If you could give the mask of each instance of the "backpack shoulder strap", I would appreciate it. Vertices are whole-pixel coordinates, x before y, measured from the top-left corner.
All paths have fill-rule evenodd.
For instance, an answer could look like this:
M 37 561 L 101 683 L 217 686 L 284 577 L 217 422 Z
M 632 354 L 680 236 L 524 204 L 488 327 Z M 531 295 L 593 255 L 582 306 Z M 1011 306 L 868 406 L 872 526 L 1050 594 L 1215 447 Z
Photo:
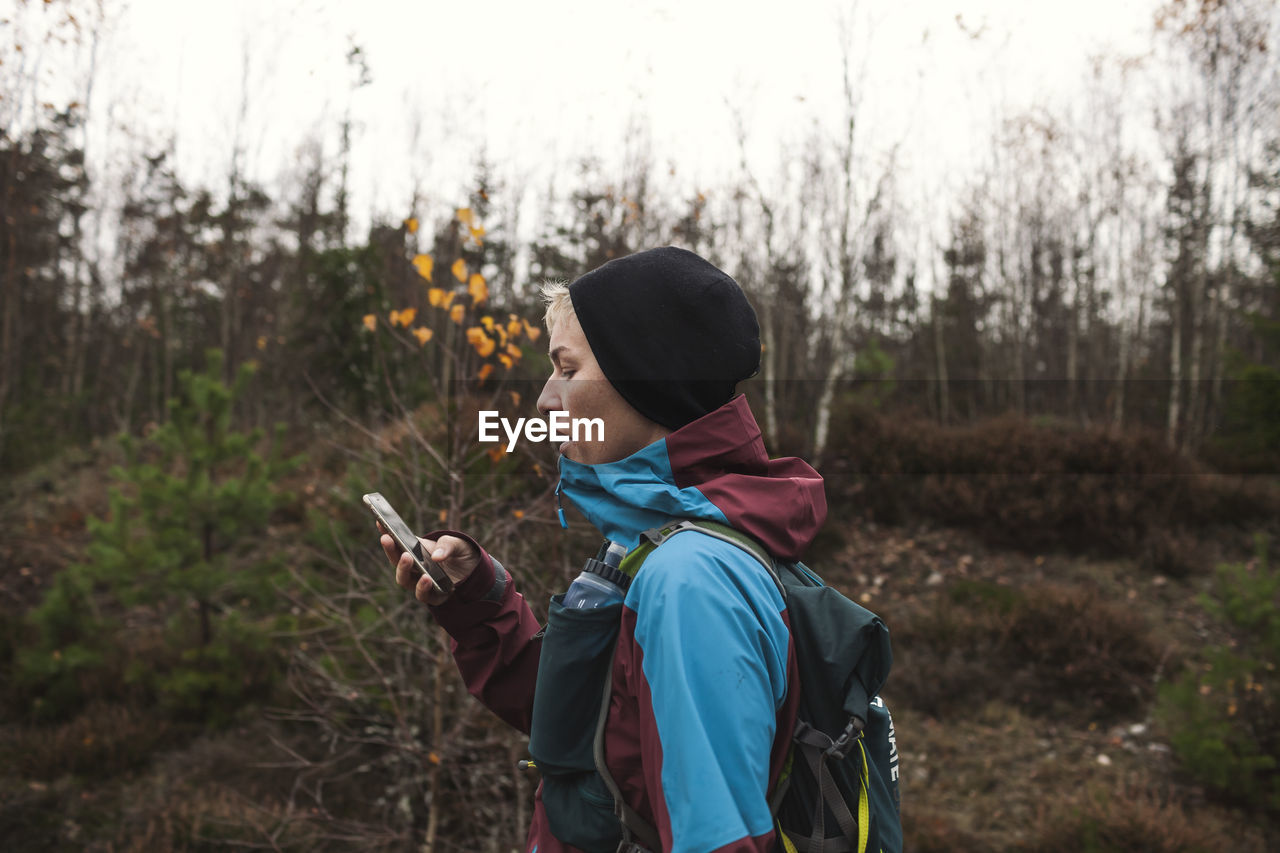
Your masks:
M 629 558 L 635 553 L 638 560 L 634 565 L 632 576 L 646 557 L 658 546 L 678 533 L 694 530 L 735 545 L 753 556 L 767 571 L 785 600 L 787 596 L 785 587 L 780 576 L 774 559 L 756 539 L 728 525 L 713 521 L 684 519 L 671 522 L 660 528 L 650 529 L 641 534 L 641 544 L 623 560 L 624 571 Z M 646 542 L 652 546 L 646 548 Z

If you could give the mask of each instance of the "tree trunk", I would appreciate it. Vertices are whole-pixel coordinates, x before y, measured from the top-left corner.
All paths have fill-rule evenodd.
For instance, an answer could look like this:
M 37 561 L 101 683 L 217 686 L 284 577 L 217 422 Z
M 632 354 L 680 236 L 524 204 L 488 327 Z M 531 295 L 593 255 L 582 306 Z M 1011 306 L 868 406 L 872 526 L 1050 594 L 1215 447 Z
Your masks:
M 1174 282 L 1171 343 L 1170 370 L 1170 387 L 1166 433 L 1166 442 L 1170 448 L 1176 450 L 1179 445 L 1179 427 L 1181 399 L 1181 374 L 1182 302 Z
M 1026 401 L 1026 335 L 1021 322 L 1023 301 L 1026 295 L 1023 290 L 1025 279 L 1013 282 L 1010 288 L 1014 296 L 1011 306 L 1010 331 L 1014 343 L 1013 384 L 1013 407 L 1020 416 L 1025 416 L 1027 412 Z
M 1067 279 L 1072 282 L 1072 292 L 1067 329 L 1066 377 L 1067 387 L 1067 404 L 1064 416 L 1068 418 L 1080 418 L 1078 389 L 1080 320 L 1081 286 L 1078 278 L 1079 272 L 1073 259 L 1071 263 L 1072 268 Z
M 937 298 L 935 293 L 932 297 L 932 321 L 935 355 L 936 375 L 938 388 L 939 424 L 948 425 L 950 418 L 949 394 L 948 387 L 949 382 L 946 359 L 945 345 L 942 322 Z
M 0 318 L 0 450 L 7 439 L 4 418 L 9 394 L 19 372 L 17 368 L 18 352 L 15 346 L 15 336 L 20 308 L 16 261 L 17 246 L 16 231 L 18 218 L 13 212 L 13 176 L 17 170 L 18 146 L 11 143 L 8 173 L 11 177 L 6 182 L 4 203 L 0 208 L 0 223 L 5 229 L 7 254 L 3 284 L 3 306 Z
M 1191 332 L 1188 395 L 1185 418 L 1185 435 L 1183 446 L 1189 451 L 1194 450 L 1199 444 L 1202 388 L 1202 365 L 1204 345 L 1205 310 L 1204 305 L 1207 288 L 1207 274 L 1208 224 L 1202 226 L 1206 237 L 1198 242 L 1203 253 L 1191 293 Z
M 209 602 L 201 595 L 198 600 L 201 634 L 201 647 L 208 646 L 212 638 L 212 632 Z M 213 527 L 212 522 L 205 521 L 203 535 L 204 565 L 196 568 L 197 571 L 209 571 L 212 555 L 212 545 Z
M 766 293 L 762 303 L 763 368 L 765 390 L 765 426 L 767 439 L 771 447 L 777 447 L 779 427 L 777 409 L 777 353 L 778 345 L 774 331 L 772 294 Z
M 82 244 L 82 214 L 73 217 L 72 251 L 76 253 L 72 278 L 72 314 L 61 386 L 64 398 L 78 396 L 82 382 L 88 324 L 83 305 L 85 287 L 85 248 Z M 82 103 L 85 114 L 89 115 L 96 72 L 96 62 L 99 44 L 100 27 L 96 25 L 93 29 L 87 81 Z M 84 187 L 88 187 L 88 130 L 86 122 L 81 129 L 80 151 L 82 175 L 85 180 Z M 102 218 L 100 214 L 96 220 L 99 224 Z
M 139 340 L 134 343 L 135 356 L 132 369 L 129 375 L 117 414 L 117 426 L 118 430 L 126 433 L 131 432 L 134 403 L 143 368 L 146 347 L 144 342 Z M 128 338 L 124 345 L 129 346 Z
M 829 422 L 836 388 L 843 371 L 842 357 L 834 352 L 825 375 L 817 407 L 812 456 L 814 467 L 820 466 L 825 452 L 829 434 Z

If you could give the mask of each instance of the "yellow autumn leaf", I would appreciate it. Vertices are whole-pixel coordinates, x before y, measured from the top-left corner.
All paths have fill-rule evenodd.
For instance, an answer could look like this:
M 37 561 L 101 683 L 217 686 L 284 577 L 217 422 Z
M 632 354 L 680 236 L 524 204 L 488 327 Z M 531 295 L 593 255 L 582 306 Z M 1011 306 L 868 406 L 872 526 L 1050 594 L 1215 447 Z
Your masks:
M 486 232 L 485 228 L 481 225 L 476 227 L 469 227 L 469 233 L 471 238 L 477 245 L 481 245 Z
M 478 375 L 479 381 L 484 382 L 492 373 L 494 369 L 493 365 L 490 363 L 485 363 L 480 369 Z
M 512 511 L 513 517 L 518 520 L 524 519 L 525 512 L 521 510 L 517 509 Z
M 377 322 L 376 315 L 372 314 L 367 314 L 362 318 L 362 322 L 365 328 L 371 332 L 376 330 L 376 326 Z
M 257 349 L 261 351 L 261 350 L 265 350 L 268 342 L 266 336 L 259 336 L 257 339 Z
M 479 273 L 475 273 L 470 276 L 468 284 L 468 289 L 473 301 L 473 305 L 478 305 L 487 302 L 489 295 L 488 289 L 484 277 Z
M 448 513 L 446 509 L 441 509 L 438 514 L 439 523 L 443 524 L 447 522 Z
M 496 464 L 500 462 L 505 454 L 505 449 L 502 445 L 488 450 L 487 453 L 492 463 Z
M 420 345 L 424 345 L 433 338 L 433 330 L 425 327 L 418 327 L 413 329 L 413 333 L 419 342 Z
M 404 226 L 409 234 L 415 234 L 418 229 L 419 223 L 418 219 L 415 217 L 411 217 L 404 220 Z
M 521 395 L 513 390 L 509 392 L 512 400 L 513 406 L 518 408 L 520 404 L 521 400 Z
M 467 338 L 469 343 L 471 343 L 481 357 L 487 357 L 494 352 L 496 345 L 494 341 L 479 327 L 473 327 L 467 330 Z
M 465 310 L 463 305 L 460 304 L 452 306 L 450 314 L 451 320 L 456 324 L 460 325 L 463 321 Z
M 470 228 L 474 225 L 474 215 L 472 209 L 468 207 L 457 209 L 455 214 L 458 221 L 466 225 Z
M 390 317 L 390 324 L 394 327 L 398 325 L 407 328 L 411 325 L 416 316 L 416 309 L 411 307 L 396 311 L 392 311 Z
M 499 347 L 505 347 L 507 343 L 507 336 L 505 328 L 498 324 L 495 329 L 499 339 Z
M 436 752 L 432 751 L 428 754 L 428 759 L 431 764 L 440 764 L 441 760 L 440 756 Z
M 498 358 L 506 370 L 510 370 L 514 366 L 514 362 L 509 356 L 505 354 L 499 354 Z
M 434 260 L 430 255 L 420 254 L 415 256 L 412 262 L 421 277 L 430 282 L 432 281 L 433 270 L 434 266 Z
M 530 325 L 527 321 L 523 321 L 524 329 L 526 334 L 531 341 L 535 341 L 541 336 L 541 329 Z
M 511 319 L 506 327 L 507 332 L 510 337 L 515 338 L 519 337 L 521 330 L 521 323 L 519 319 Z
M 511 358 L 518 361 L 522 356 L 522 350 L 513 343 L 507 345 L 506 352 Z
M 464 259 L 458 258 L 451 267 L 451 271 L 455 278 L 460 282 L 466 282 L 468 273 L 467 265 Z
M 494 332 L 495 323 L 491 315 L 485 315 L 480 318 L 481 323 L 484 327 L 485 331 L 491 334 Z
M 443 295 L 441 302 L 441 307 L 446 308 L 451 307 L 457 294 L 452 291 L 448 291 Z
M 445 292 L 442 288 L 434 287 L 428 290 L 428 298 L 429 304 L 433 307 L 440 307 L 444 300 Z

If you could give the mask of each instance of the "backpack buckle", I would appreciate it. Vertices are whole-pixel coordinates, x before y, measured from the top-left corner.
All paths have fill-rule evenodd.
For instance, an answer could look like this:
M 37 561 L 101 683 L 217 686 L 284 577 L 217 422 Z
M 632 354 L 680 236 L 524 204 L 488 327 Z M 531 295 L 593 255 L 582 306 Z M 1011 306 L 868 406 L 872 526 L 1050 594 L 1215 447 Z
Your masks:
M 866 724 L 859 717 L 853 716 L 840 735 L 825 752 L 839 760 L 843 760 L 851 744 L 860 737 Z

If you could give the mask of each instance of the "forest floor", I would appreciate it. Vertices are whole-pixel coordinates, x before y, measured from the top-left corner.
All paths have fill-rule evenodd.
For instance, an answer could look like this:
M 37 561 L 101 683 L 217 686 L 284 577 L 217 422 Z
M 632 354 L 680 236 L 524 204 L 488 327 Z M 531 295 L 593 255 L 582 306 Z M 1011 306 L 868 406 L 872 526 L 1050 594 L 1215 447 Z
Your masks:
M 1255 548 L 1249 531 L 1226 530 L 1201 543 L 1206 570 L 1183 577 L 1160 576 L 1128 559 L 1097 559 L 1061 553 L 1034 554 L 990 548 L 969 532 L 922 523 L 893 527 L 852 519 L 839 525 L 834 517 L 827 551 L 811 563 L 827 580 L 882 616 L 894 637 L 895 669 L 883 694 L 894 716 L 899 746 L 904 828 L 911 851 L 1100 850 L 1273 850 L 1280 835 L 1275 824 L 1209 795 L 1184 776 L 1152 710 L 1153 682 L 1165 679 L 1218 631 L 1199 601 L 1218 562 L 1248 560 Z M 92 708 L 76 720 L 48 726 L 32 724 L 12 708 L 0 722 L 0 807 L 0 850 L 165 850 L 181 837 L 186 849 L 223 849 L 228 838 L 268 849 L 275 845 L 261 803 L 286 793 L 298 769 L 277 758 L 288 727 L 251 709 L 231 726 L 210 732 L 174 724 L 149 731 L 147 719 L 130 721 L 127 708 Z M 0 611 L 10 636 L 59 571 L 86 554 L 85 518 L 106 513 L 108 452 L 84 451 L 15 479 L 0 492 Z M 1142 634 L 1132 641 L 1154 650 L 1155 668 L 1131 684 L 1120 677 L 1117 689 L 1134 694 L 1113 708 L 1061 688 L 1059 696 L 1040 695 L 1061 682 L 1031 668 L 1064 665 L 1059 661 L 1008 667 L 1010 629 L 953 619 L 974 602 L 1006 611 L 1044 587 L 1062 593 L 1062 623 L 1089 622 L 1096 607 Z M 1101 665 L 1123 668 L 1123 651 L 1110 646 L 1115 658 Z M 967 629 L 984 626 L 984 642 L 971 642 Z M 940 687 L 936 679 L 948 671 L 961 680 Z M 1046 634 L 1060 630 L 1052 618 L 1042 617 Z M 955 635 L 937 629 L 945 621 Z M 1074 600 L 1085 609 L 1069 613 Z
M 911 661 L 935 666 L 912 652 L 911 637 L 895 638 L 896 668 L 883 694 L 894 713 L 901 755 L 903 820 L 911 851 L 1081 850 L 1267 850 L 1266 835 L 1276 830 L 1228 804 L 1208 801 L 1205 792 L 1183 778 L 1148 701 L 1117 714 L 1095 713 L 1083 700 L 1076 708 L 1069 693 L 1051 699 L 1011 695 L 1000 684 L 1016 674 L 976 664 L 972 671 L 990 683 L 967 692 L 943 714 L 925 713 L 895 699 L 895 680 L 912 680 Z M 1207 575 L 1178 579 L 1146 573 L 1133 560 L 1088 558 L 1058 553 L 1032 554 L 989 548 L 969 532 L 926 525 L 910 529 L 861 524 L 848 528 L 846 546 L 828 570 L 828 580 L 849 592 L 873 590 L 863 601 L 893 628 L 896 620 L 928 618 L 954 605 L 957 584 L 1021 590 L 1052 586 L 1096 592 L 1098 603 L 1132 612 L 1158 650 L 1165 669 L 1150 673 L 1153 683 L 1215 631 L 1197 598 L 1207 587 Z M 1207 549 L 1217 560 L 1245 560 L 1254 552 L 1251 537 L 1226 532 Z M 1063 612 L 1063 620 L 1089 620 L 1089 612 Z M 1057 627 L 1047 619 L 1042 630 L 1052 633 Z

